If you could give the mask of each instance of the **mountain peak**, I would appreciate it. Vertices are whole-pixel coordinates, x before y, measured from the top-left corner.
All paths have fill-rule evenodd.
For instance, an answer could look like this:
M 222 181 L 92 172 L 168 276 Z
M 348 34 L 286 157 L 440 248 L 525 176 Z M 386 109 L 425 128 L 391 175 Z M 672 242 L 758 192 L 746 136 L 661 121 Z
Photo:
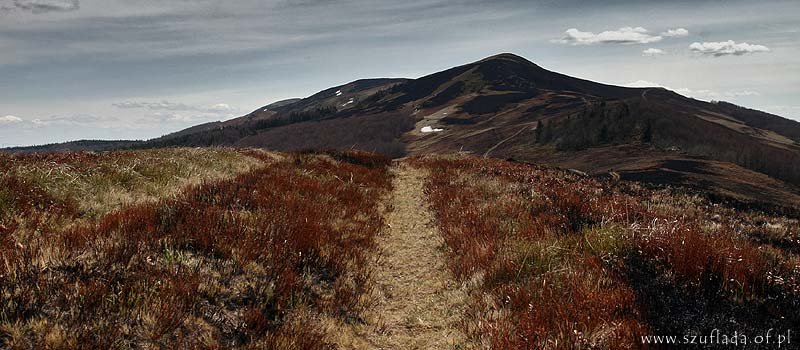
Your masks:
M 506 61 L 512 61 L 517 63 L 532 64 L 530 61 L 518 55 L 511 53 L 500 53 L 483 59 L 477 62 L 484 62 L 501 60 Z

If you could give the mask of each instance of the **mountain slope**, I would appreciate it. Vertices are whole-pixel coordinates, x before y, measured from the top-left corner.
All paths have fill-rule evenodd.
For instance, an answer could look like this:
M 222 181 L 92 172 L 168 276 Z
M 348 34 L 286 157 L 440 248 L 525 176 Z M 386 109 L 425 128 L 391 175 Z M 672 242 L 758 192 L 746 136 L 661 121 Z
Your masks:
M 793 205 L 800 202 L 796 187 L 800 182 L 800 123 L 726 103 L 709 103 L 688 98 L 662 88 L 627 88 L 597 83 L 549 71 L 521 57 L 511 54 L 502 54 L 416 79 L 380 79 L 362 80 L 325 90 L 310 97 L 276 108 L 262 108 L 244 117 L 229 121 L 213 130 L 186 135 L 177 140 L 155 141 L 147 145 L 231 145 L 286 150 L 333 148 L 359 148 L 393 155 L 464 151 L 482 155 L 574 168 L 590 174 L 616 173 L 623 178 L 662 184 L 681 184 L 740 200 Z M 421 132 L 426 125 L 441 132 Z
M 461 150 L 496 157 L 552 164 L 598 174 L 616 171 L 626 178 L 656 182 L 688 185 L 739 199 L 789 204 L 799 203 L 796 186 L 800 181 L 800 123 L 725 103 L 710 103 L 694 100 L 660 88 L 631 89 L 598 84 L 545 71 L 523 59 L 509 55 L 500 55 L 473 64 L 460 78 L 440 83 L 444 91 L 454 86 L 477 86 L 452 95 L 445 103 L 430 103 L 442 99 L 437 97 L 417 100 L 417 129 L 404 137 L 411 153 L 425 153 Z M 423 125 L 445 130 L 437 133 L 419 133 Z M 697 166 L 672 168 L 682 161 L 690 161 Z M 476 76 L 483 79 L 475 85 Z
M 282 151 L 334 148 L 357 148 L 392 155 L 462 152 L 572 168 L 591 174 L 612 176 L 661 184 L 682 184 L 739 200 L 796 206 L 800 201 L 797 188 L 800 184 L 800 123 L 769 114 L 722 102 L 710 103 L 692 99 L 662 88 L 629 88 L 602 84 L 549 71 L 521 57 L 511 54 L 502 54 L 416 79 L 364 79 L 325 90 L 304 99 L 284 101 L 260 108 L 245 116 L 223 122 L 206 124 L 142 143 L 138 147 L 187 146 L 228 146 L 259 147 Z
M 394 155 L 402 155 L 404 147 L 399 141 L 401 134 L 413 126 L 409 119 L 405 122 L 382 116 L 359 116 L 352 118 L 343 118 L 358 114 L 362 106 L 369 104 L 373 96 L 393 86 L 408 81 L 405 79 L 366 79 L 327 89 L 304 99 L 284 101 L 262 107 L 242 117 L 215 124 L 211 128 L 188 133 L 180 132 L 177 137 L 170 135 L 148 141 L 138 146 L 143 148 L 181 145 L 186 146 L 218 146 L 223 145 L 261 147 L 285 151 L 328 148 L 359 148 Z

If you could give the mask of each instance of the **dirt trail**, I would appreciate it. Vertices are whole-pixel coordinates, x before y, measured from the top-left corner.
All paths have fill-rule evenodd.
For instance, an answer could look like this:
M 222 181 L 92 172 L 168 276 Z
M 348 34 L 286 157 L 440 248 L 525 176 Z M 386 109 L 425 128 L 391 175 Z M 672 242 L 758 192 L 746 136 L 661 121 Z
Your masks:
M 458 323 L 463 312 L 466 296 L 459 283 L 453 280 L 445 264 L 444 242 L 434 224 L 432 215 L 425 201 L 424 189 L 425 172 L 398 162 L 393 171 L 395 175 L 393 192 L 387 203 L 386 221 L 390 228 L 378 238 L 379 256 L 374 269 L 376 307 L 366 316 L 368 331 L 362 334 L 372 348 L 383 349 L 451 349 L 464 347 L 464 336 L 459 329 Z

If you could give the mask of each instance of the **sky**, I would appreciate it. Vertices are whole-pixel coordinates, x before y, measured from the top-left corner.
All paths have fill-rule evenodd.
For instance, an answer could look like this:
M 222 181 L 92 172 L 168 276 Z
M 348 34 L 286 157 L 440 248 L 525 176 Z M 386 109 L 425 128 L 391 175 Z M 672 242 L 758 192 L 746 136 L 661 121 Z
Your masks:
M 662 86 L 697 99 L 727 101 L 800 121 L 800 1 L 742 1 L 562 0 L 540 1 L 412 0 L 396 1 L 374 0 L 0 0 L 0 147 L 41 144 L 80 139 L 148 139 L 204 122 L 231 119 L 283 98 L 306 97 L 318 91 L 362 78 L 387 77 L 414 78 L 504 52 L 516 53 L 545 68 L 589 80 L 627 86 Z

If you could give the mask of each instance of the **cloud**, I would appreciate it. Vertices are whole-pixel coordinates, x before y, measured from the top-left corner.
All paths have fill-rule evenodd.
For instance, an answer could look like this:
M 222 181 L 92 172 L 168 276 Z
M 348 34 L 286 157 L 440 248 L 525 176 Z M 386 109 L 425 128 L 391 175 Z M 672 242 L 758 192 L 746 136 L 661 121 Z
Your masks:
M 755 91 L 745 90 L 738 91 L 740 90 L 733 91 L 717 92 L 712 90 L 702 89 L 698 90 L 694 90 L 687 88 L 681 88 L 673 90 L 682 95 L 691 97 L 702 98 L 709 98 L 713 99 L 724 98 L 738 97 L 749 96 L 758 96 L 761 94 Z
M 138 119 L 137 123 L 144 125 L 179 125 L 184 127 L 212 121 L 220 121 L 232 116 L 232 115 L 201 113 L 190 111 L 156 111 L 151 114 Z
M 113 116 L 101 116 L 89 114 L 77 114 L 73 115 L 56 115 L 36 118 L 24 123 L 26 127 L 66 126 L 77 126 L 90 127 L 109 128 L 120 122 L 120 118 Z
M 183 125 L 188 123 L 201 122 L 219 119 L 219 115 L 202 113 L 182 113 L 171 111 L 156 111 L 149 115 L 145 115 L 133 118 L 122 118 L 115 116 L 102 116 L 87 114 L 67 115 L 60 115 L 36 118 L 29 121 L 25 121 L 20 125 L 25 128 L 31 129 L 56 130 L 59 128 L 84 128 L 97 130 L 110 129 L 124 129 L 129 130 L 153 128 L 166 123 L 177 123 Z
M 181 122 L 185 123 L 192 122 L 205 118 L 203 118 L 193 115 L 189 115 L 178 113 L 172 113 L 162 114 L 160 113 L 156 115 L 163 121 L 172 122 Z
M 576 45 L 590 45 L 600 43 L 631 44 L 640 44 L 656 42 L 662 40 L 662 36 L 655 36 L 648 33 L 648 30 L 642 27 L 624 27 L 617 30 L 608 31 L 604 31 L 596 34 L 592 32 L 584 32 L 572 27 L 566 31 L 564 38 L 552 40 L 552 42 Z
M 232 113 L 238 111 L 238 109 L 224 103 L 220 103 L 208 106 L 192 105 L 167 101 L 152 102 L 138 101 L 126 101 L 111 104 L 116 107 L 123 109 L 146 109 L 154 111 L 187 111 L 205 113 Z
M 121 119 L 115 116 L 100 116 L 89 114 L 76 114 L 72 115 L 55 115 L 43 117 L 29 118 L 24 119 L 13 115 L 7 115 L 0 118 L 0 126 L 4 126 L 6 129 L 25 130 L 37 129 L 51 127 L 55 130 L 64 127 L 91 127 L 103 129 L 114 127 L 120 123 Z
M 774 110 L 784 112 L 789 111 L 800 112 L 800 105 L 795 106 L 791 105 L 776 105 L 772 106 L 769 106 L 765 108 L 769 110 Z
M 641 53 L 645 56 L 654 56 L 663 55 L 667 53 L 664 50 L 655 48 L 649 48 L 645 50 Z
M 691 51 L 706 55 L 711 55 L 718 57 L 728 55 L 741 55 L 762 52 L 769 52 L 770 50 L 767 46 L 751 44 L 745 42 L 737 43 L 732 40 L 721 42 L 694 42 L 689 47 Z
M 0 12 L 4 12 L 18 10 L 27 11 L 36 14 L 51 12 L 66 12 L 78 10 L 80 7 L 80 0 L 0 0 Z
M 14 124 L 23 122 L 24 121 L 20 118 L 12 115 L 5 115 L 7 116 L 0 117 L 0 125 Z
M 227 119 L 237 116 L 238 109 L 225 103 L 220 103 L 209 105 L 198 105 L 174 102 L 164 100 L 162 101 L 128 101 L 115 103 L 111 104 L 117 108 L 134 110 L 139 109 L 150 111 L 147 115 L 141 116 L 137 123 L 145 125 L 187 125 Z
M 738 97 L 749 96 L 760 96 L 759 92 L 748 90 L 738 90 L 719 92 L 706 89 L 701 89 L 697 90 L 683 87 L 684 88 L 673 88 L 654 82 L 643 80 L 638 80 L 622 85 L 628 87 L 640 88 L 655 87 L 659 87 L 674 91 L 679 94 L 689 97 L 705 99 L 714 99 Z
M 26 144 L 25 139 L 19 136 L 19 132 L 37 134 L 37 137 L 46 137 L 48 141 L 31 141 L 35 143 L 46 143 L 52 140 L 63 140 L 66 134 L 73 135 L 66 139 L 83 138 L 89 137 L 80 135 L 91 135 L 98 133 L 102 134 L 104 139 L 116 137 L 108 134 L 112 130 L 131 132 L 138 130 L 172 130 L 210 121 L 222 120 L 236 116 L 232 111 L 237 110 L 227 104 L 222 103 L 206 106 L 195 106 L 165 101 L 160 102 L 128 102 L 114 103 L 116 107 L 132 109 L 132 115 L 126 116 L 119 116 L 123 113 L 99 114 L 75 114 L 40 116 L 33 116 L 25 119 L 12 115 L 0 116 L 0 139 L 18 138 L 17 144 Z M 134 112 L 137 107 L 150 111 L 145 113 Z
M 232 112 L 238 110 L 228 104 L 223 103 L 219 103 L 211 106 L 207 108 L 207 110 L 217 112 Z
M 179 114 L 173 114 L 169 116 L 167 120 L 169 121 L 182 122 L 192 122 L 196 120 L 201 119 L 194 116 L 185 115 Z
M 658 87 L 662 87 L 667 88 L 662 85 L 658 83 L 648 81 L 644 80 L 639 80 L 625 84 L 621 86 L 636 88 Z
M 775 105 L 773 106 L 767 106 L 764 110 L 774 114 L 792 118 L 800 121 L 800 105 Z
M 188 110 L 193 109 L 193 107 L 180 103 L 175 103 L 166 101 L 154 102 L 147 102 L 127 101 L 123 101 L 125 102 L 112 103 L 112 105 L 118 108 L 125 109 L 142 109 L 144 108 L 152 110 Z
M 666 31 L 661 33 L 662 36 L 667 37 L 685 37 L 689 35 L 689 31 L 687 29 L 683 28 L 677 28 L 675 29 L 670 29 Z

